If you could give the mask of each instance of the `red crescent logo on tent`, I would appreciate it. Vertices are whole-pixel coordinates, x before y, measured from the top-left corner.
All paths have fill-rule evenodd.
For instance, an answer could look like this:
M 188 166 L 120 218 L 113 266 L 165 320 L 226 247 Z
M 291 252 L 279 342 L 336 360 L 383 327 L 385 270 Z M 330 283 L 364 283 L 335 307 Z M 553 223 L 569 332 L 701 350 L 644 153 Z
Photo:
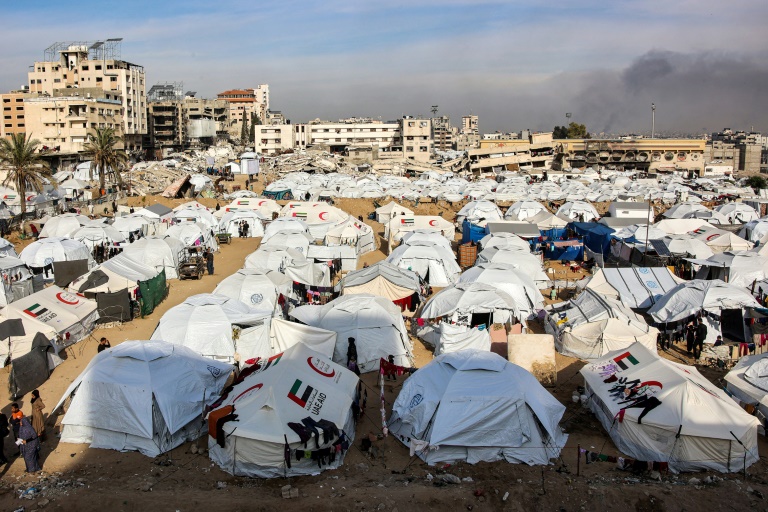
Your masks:
M 266 201 L 260 201 L 258 204 L 258 206 L 263 206 L 261 205 L 265 204 Z
M 262 386 L 263 388 L 263 383 L 260 383 L 253 386 L 252 386 L 245 390 L 236 397 L 233 399 L 232 403 L 234 403 L 245 395 L 250 393 L 250 392 L 259 390 Z
M 720 234 L 714 234 L 709 236 L 708 236 L 706 240 L 709 241 L 710 241 L 720 236 Z
M 71 305 L 75 305 L 79 303 L 79 299 L 75 296 L 71 294 L 63 292 L 56 293 L 56 298 L 60 301 L 65 304 Z
M 313 359 L 317 359 L 312 357 L 308 357 L 307 362 L 312 369 L 319 374 L 324 377 L 331 378 L 335 375 L 335 369 L 332 369 L 329 364 L 323 362 L 318 359 L 316 361 L 326 368 L 331 370 L 330 373 L 325 372 L 321 369 L 315 366 Z
M 436 226 L 436 220 L 430 220 L 429 223 L 430 226 Z
M 641 383 L 638 387 L 655 386 L 663 390 L 663 386 L 660 382 L 656 381 L 646 381 Z
M 322 220 L 326 220 L 326 217 L 323 216 L 327 215 L 327 212 L 322 212 L 319 214 L 319 218 Z

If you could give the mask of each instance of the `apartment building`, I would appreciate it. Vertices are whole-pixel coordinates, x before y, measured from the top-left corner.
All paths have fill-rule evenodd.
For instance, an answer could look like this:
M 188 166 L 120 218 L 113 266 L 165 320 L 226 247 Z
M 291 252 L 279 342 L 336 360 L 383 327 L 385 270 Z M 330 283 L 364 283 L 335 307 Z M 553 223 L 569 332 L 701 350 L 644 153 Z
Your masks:
M 218 94 L 217 98 L 226 102 L 229 106 L 228 127 L 228 132 L 232 138 L 239 138 L 242 131 L 243 120 L 246 119 L 250 127 L 252 115 L 256 114 L 263 125 L 265 124 L 269 113 L 269 84 L 260 84 L 256 88 L 244 89 L 236 89 L 228 90 Z
M 113 97 L 117 95 L 122 103 L 120 123 L 127 150 L 141 148 L 142 136 L 147 133 L 145 74 L 143 67 L 120 59 L 121 39 L 109 39 L 104 41 L 86 42 L 57 42 L 47 48 L 43 60 L 35 62 L 33 68 L 28 74 L 29 92 L 45 95 L 54 96 L 54 91 L 62 89 L 66 90 L 79 89 L 101 89 Z
M 106 91 L 98 87 L 90 88 L 56 89 L 51 96 L 31 97 L 24 99 L 25 122 L 27 131 L 46 148 L 56 150 L 59 155 L 75 155 L 83 150 L 89 134 L 96 128 L 113 128 L 118 136 L 123 136 L 123 99 L 118 91 Z
M 479 140 L 479 148 L 467 150 L 470 162 L 470 170 L 477 172 L 497 172 L 507 170 L 518 170 L 522 167 L 539 168 L 547 168 L 551 166 L 555 155 L 555 143 L 550 132 L 535 133 L 523 132 L 517 138 L 499 139 L 487 139 Z
M 425 162 L 432 158 L 433 146 L 431 120 L 404 116 L 400 121 L 400 128 L 403 150 L 403 155 L 405 159 Z
M 735 130 L 727 128 L 712 134 L 711 141 L 707 144 L 704 157 L 707 162 L 712 162 L 716 161 L 733 166 L 734 171 L 759 172 L 761 167 L 762 147 L 762 136 L 758 133 Z
M 10 137 L 11 134 L 20 133 L 26 133 L 28 129 L 26 126 L 24 99 L 40 96 L 39 94 L 30 92 L 26 88 L 13 91 L 4 94 L 0 94 L 0 103 L 2 106 L 3 120 L 0 126 L 0 137 Z
M 434 145 L 434 149 L 441 151 L 446 151 L 454 149 L 456 130 L 451 125 L 450 118 L 447 116 L 442 116 L 438 117 L 433 117 L 431 120 L 432 131 L 431 135 Z

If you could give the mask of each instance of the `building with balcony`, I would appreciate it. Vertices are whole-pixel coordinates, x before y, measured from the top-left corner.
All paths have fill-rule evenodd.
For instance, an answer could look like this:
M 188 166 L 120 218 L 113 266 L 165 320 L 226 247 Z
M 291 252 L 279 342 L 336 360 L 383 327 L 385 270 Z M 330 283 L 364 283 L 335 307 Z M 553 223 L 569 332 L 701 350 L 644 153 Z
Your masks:
M 550 168 L 555 157 L 555 143 L 552 138 L 552 132 L 531 133 L 526 131 L 519 134 L 518 138 L 496 139 L 483 139 L 478 141 L 479 147 L 475 149 L 469 149 L 468 153 L 470 170 L 477 173 L 488 172 L 515 171 L 526 168 Z
M 261 84 L 256 87 L 248 89 L 236 89 L 228 90 L 218 94 L 217 98 L 226 102 L 229 107 L 229 112 L 228 119 L 229 125 L 227 129 L 230 136 L 234 138 L 239 138 L 242 131 L 243 120 L 247 119 L 249 127 L 253 114 L 257 115 L 261 124 L 265 124 L 268 116 L 270 104 L 268 84 Z
M 142 136 L 147 133 L 145 74 L 143 67 L 123 60 L 120 55 L 122 39 L 108 39 L 104 41 L 57 42 L 47 48 L 42 61 L 35 62 L 33 68 L 28 74 L 29 92 L 52 96 L 56 90 L 68 90 L 67 95 L 72 95 L 74 89 L 90 89 L 99 88 L 113 96 L 117 95 L 122 103 L 120 123 L 122 127 L 121 133 L 129 150 L 141 148 Z
M 28 97 L 24 101 L 25 118 L 27 133 L 41 142 L 43 149 L 50 150 L 61 156 L 75 156 L 82 151 L 90 133 L 96 128 L 113 128 L 118 136 L 123 136 L 123 115 L 122 111 L 124 103 L 118 91 L 105 91 L 100 88 L 57 89 L 51 96 Z

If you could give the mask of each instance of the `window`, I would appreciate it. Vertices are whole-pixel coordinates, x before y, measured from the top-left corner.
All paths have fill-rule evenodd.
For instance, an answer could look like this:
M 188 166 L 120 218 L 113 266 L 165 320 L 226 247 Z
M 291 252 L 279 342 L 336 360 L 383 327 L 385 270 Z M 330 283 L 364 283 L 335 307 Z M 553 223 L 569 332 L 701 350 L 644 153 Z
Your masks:
M 96 82 L 102 82 L 102 77 L 96 77 Z
M 414 150 L 413 146 L 407 146 L 406 149 L 407 152 L 413 152 Z
M 23 103 L 23 98 L 16 98 L 15 101 L 17 103 Z M 4 101 L 8 101 L 10 100 L 6 100 Z
M 411 127 L 415 127 L 415 122 L 410 121 L 412 122 L 408 122 L 408 126 Z
M 110 77 L 110 81 L 113 82 L 117 82 L 117 77 Z
M 4 111 L 10 111 L 11 109 L 11 107 L 4 107 Z
M 102 66 L 97 64 L 96 66 L 95 64 L 95 70 L 101 70 L 102 68 Z
M 82 68 L 83 71 L 87 71 L 89 70 L 89 66 L 87 65 L 83 65 Z
M 421 152 L 426 152 L 428 151 L 428 147 L 424 146 L 421 146 L 420 149 Z

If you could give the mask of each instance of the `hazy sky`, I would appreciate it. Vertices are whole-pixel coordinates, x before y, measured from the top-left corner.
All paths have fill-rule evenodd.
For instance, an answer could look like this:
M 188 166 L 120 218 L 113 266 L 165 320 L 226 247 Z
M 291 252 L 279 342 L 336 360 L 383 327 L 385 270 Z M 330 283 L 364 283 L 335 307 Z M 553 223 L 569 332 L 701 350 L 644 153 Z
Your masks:
M 656 102 L 656 131 L 710 132 L 726 126 L 768 132 L 768 2 L 761 0 L 637 0 L 633 1 L 503 0 L 266 1 L 128 0 L 122 2 L 38 0 L 34 2 L 3 2 L 0 36 L 0 91 L 26 85 L 28 68 L 43 57 L 44 49 L 55 41 L 123 38 L 122 59 L 145 66 L 148 87 L 159 81 L 183 81 L 185 90 L 196 90 L 199 96 L 212 97 L 221 90 L 270 83 L 272 110 L 282 110 L 292 122 L 366 115 L 391 120 L 404 115 L 427 115 L 434 103 L 458 125 L 462 114 L 479 114 L 481 132 L 547 128 L 565 123 L 565 112 L 572 112 L 574 121 L 586 123 L 590 131 L 650 131 L 650 103 Z

